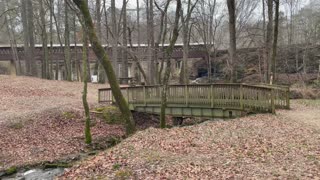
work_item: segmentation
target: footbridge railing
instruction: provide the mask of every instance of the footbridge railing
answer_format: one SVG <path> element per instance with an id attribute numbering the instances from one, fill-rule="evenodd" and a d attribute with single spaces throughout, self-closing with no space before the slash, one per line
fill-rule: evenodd
<path id="1" fill-rule="evenodd" d="M 194 115 L 193 110 L 195 110 L 195 114 L 207 116 L 213 115 L 215 113 L 211 109 L 234 110 L 242 112 L 270 112 L 274 113 L 276 108 L 290 108 L 289 95 L 289 87 L 284 86 L 268 85 L 231 84 L 198 84 L 196 85 L 170 85 L 168 90 L 167 99 L 168 114 Z M 121 90 L 128 103 L 131 110 L 158 113 L 161 102 L 161 98 L 162 86 L 136 86 L 134 87 L 122 87 Z M 112 103 L 114 99 L 110 88 L 105 88 L 103 89 L 99 89 L 99 103 Z M 212 111 L 212 113 L 206 113 L 206 111 Z"/>

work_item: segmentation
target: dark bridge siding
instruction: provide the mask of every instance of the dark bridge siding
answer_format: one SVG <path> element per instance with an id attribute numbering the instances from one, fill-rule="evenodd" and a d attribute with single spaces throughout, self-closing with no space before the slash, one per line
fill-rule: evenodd
<path id="1" fill-rule="evenodd" d="M 204 85 L 169 85 L 169 87 L 166 114 L 180 117 L 181 116 L 217 117 L 235 117 L 240 116 L 248 112 L 253 112 L 258 113 L 269 112 L 274 113 L 276 108 L 285 108 L 289 109 L 289 87 L 278 86 L 258 85 L 236 84 L 208 84 Z M 159 114 L 160 112 L 161 96 L 161 86 L 139 86 L 137 87 L 128 87 L 122 88 L 122 92 L 127 99 L 130 109 L 135 111 Z M 113 99 L 110 88 L 105 89 L 99 89 L 99 103 L 113 103 Z"/>
<path id="2" fill-rule="evenodd" d="M 205 53 L 203 45 L 191 45 L 189 53 L 189 58 L 201 58 L 205 57 Z M 10 47 L 0 47 L 0 61 L 3 61 L 12 60 L 13 58 Z M 64 56 L 64 48 L 62 47 L 53 47 L 53 59 L 55 60 L 57 59 L 63 62 Z M 71 56 L 74 60 L 77 52 L 77 59 L 81 60 L 82 56 L 80 55 L 82 52 L 82 47 L 78 46 L 77 47 L 71 46 Z M 182 46 L 175 46 L 175 50 L 174 50 L 172 58 L 175 59 L 179 59 L 183 57 L 183 50 Z M 35 50 L 35 59 L 39 61 L 43 61 L 43 56 L 42 47 L 36 47 Z M 22 47 L 18 47 L 18 53 L 20 60 L 24 60 L 25 54 L 24 56 L 24 51 Z M 89 59 L 90 61 L 94 61 L 97 59 L 91 48 L 90 47 L 89 54 Z M 162 55 L 163 52 L 161 46 L 160 49 L 159 55 L 160 60 L 163 56 Z M 105 48 L 110 55 L 112 55 L 112 53 L 111 48 Z M 128 48 L 135 52 L 137 52 L 138 48 L 136 47 L 132 47 L 134 48 Z M 143 52 L 144 50 L 145 52 L 147 47 L 141 47 L 139 49 Z M 50 51 L 50 47 L 48 47 L 49 49 Z"/>

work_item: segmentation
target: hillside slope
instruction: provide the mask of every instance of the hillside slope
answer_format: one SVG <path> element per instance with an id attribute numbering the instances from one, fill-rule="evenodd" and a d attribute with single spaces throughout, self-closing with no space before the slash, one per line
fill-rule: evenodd
<path id="1" fill-rule="evenodd" d="M 255 179 L 320 179 L 320 127 L 313 123 L 320 124 L 318 116 L 320 112 L 319 106 L 313 107 L 303 105 L 294 101 L 293 110 L 287 111 L 280 111 L 276 116 L 269 114 L 255 115 L 227 121 L 208 121 L 198 125 L 168 129 L 157 129 L 151 128 L 137 133 L 113 148 L 75 166 L 65 173 L 60 179 L 69 179 L 73 178 L 88 179 L 104 178 L 109 179 L 120 179 L 124 178 L 135 179 Z M 309 113 L 306 117 L 302 112 Z"/>
<path id="2" fill-rule="evenodd" d="M 72 82 L 48 80 L 38 79 L 40 78 L 22 77 L 15 77 L 3 75 L 0 75 L 0 122 L 12 119 L 23 118 L 31 118 L 31 117 L 45 112 L 61 110 L 82 109 L 82 99 L 81 99 L 83 84 L 79 82 Z M 99 88 L 106 87 L 106 85 L 89 84 L 88 89 L 88 102 L 91 104 L 97 104 L 97 89 Z"/>

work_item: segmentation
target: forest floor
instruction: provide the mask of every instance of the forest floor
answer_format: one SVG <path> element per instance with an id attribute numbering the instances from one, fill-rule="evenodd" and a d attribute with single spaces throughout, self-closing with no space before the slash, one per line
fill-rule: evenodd
<path id="1" fill-rule="evenodd" d="M 84 142 L 84 124 L 82 100 L 82 94 L 83 84 L 79 82 L 73 82 L 51 81 L 28 77 L 15 77 L 0 75 L 0 172 L 10 167 L 15 167 L 38 164 L 45 162 L 50 162 L 64 158 L 73 158 L 76 154 L 84 152 L 88 150 Z M 96 142 L 104 141 L 109 138 L 114 137 L 120 137 L 124 134 L 124 130 L 121 125 L 110 125 L 93 116 L 93 121 L 95 125 L 92 128 L 92 134 Z M 106 87 L 106 85 L 92 84 L 88 84 L 88 102 L 92 108 L 98 104 L 97 96 L 98 88 Z"/>
<path id="2" fill-rule="evenodd" d="M 320 179 L 320 100 L 292 100 L 292 110 L 278 110 L 277 115 L 265 114 L 254 115 L 225 121 L 207 121 L 197 125 L 164 129 L 151 128 L 138 132 L 130 138 L 126 139 L 116 146 L 84 161 L 66 171 L 59 179 L 100 179 L 206 179 Z"/>
<path id="3" fill-rule="evenodd" d="M 112 148 L 79 162 L 65 172 L 61 179 L 105 178 L 118 179 L 127 178 L 148 179 L 190 179 L 197 178 L 206 179 L 247 178 L 260 179 L 272 178 L 281 179 L 315 179 L 320 178 L 320 100 L 293 100 L 291 110 L 278 110 L 277 115 L 265 114 L 254 115 L 226 121 L 220 120 L 203 122 L 195 125 L 165 129 L 149 128 L 138 132 Z M 22 166 L 42 162 L 52 161 L 86 151 L 83 134 L 84 125 L 81 99 L 82 83 L 74 82 L 48 81 L 35 78 L 0 76 L 0 171 L 13 166 Z M 114 124 L 110 125 L 93 116 L 94 125 L 92 129 L 93 138 L 95 142 L 110 137 L 121 137 L 124 133 L 122 126 Z M 89 84 L 88 100 L 92 108 L 97 105 L 97 89 L 106 85 Z M 151 117 L 141 117 L 146 119 Z"/>

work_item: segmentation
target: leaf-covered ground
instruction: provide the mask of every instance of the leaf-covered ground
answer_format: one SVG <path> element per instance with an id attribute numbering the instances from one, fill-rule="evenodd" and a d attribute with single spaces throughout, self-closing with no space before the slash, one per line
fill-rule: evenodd
<path id="1" fill-rule="evenodd" d="M 84 122 L 82 113 L 78 112 L 62 112 L 59 116 L 55 111 L 53 114 L 47 113 L 44 115 L 39 115 L 35 118 L 20 122 L 3 123 L 0 129 L 0 171 L 11 167 L 31 165 L 47 162 L 52 162 L 57 160 L 78 158 L 78 154 L 81 153 L 87 152 L 88 150 L 84 142 Z M 124 130 L 121 125 L 109 125 L 98 119 L 93 118 L 94 126 L 92 126 L 92 135 L 94 138 L 94 142 L 106 145 L 106 140 L 111 137 L 119 137 L 123 136 Z"/>
<path id="2" fill-rule="evenodd" d="M 98 155 L 80 163 L 66 172 L 60 179 L 94 179 L 98 178 L 107 179 L 119 179 L 123 178 L 136 179 L 268 179 L 320 179 L 320 129 L 311 123 L 320 123 L 320 106 L 306 106 L 299 102 L 294 102 L 292 111 L 279 111 L 276 116 L 268 114 L 257 115 L 226 121 L 208 121 L 197 125 L 178 128 L 160 129 L 151 128 L 137 133 L 133 136 L 125 140 L 118 145 Z"/>
<path id="3" fill-rule="evenodd" d="M 88 151 L 87 147 L 84 143 L 84 117 L 82 101 L 82 92 L 83 84 L 79 82 L 72 82 L 52 81 L 28 77 L 15 77 L 0 75 L 0 172 L 10 167 L 32 165 L 64 159 L 77 157 L 79 153 Z M 106 141 L 112 137 L 121 137 L 125 134 L 122 125 L 108 124 L 96 116 L 92 114 L 92 127 L 91 131 L 93 138 L 93 143 L 102 148 L 108 145 Z M 146 115 L 137 113 L 134 118 L 138 119 L 137 124 L 139 129 L 142 129 L 159 124 Z M 89 84 L 88 89 L 88 100 L 91 108 L 97 105 L 97 89 L 108 85 Z M 147 124 L 143 119 L 151 119 Z"/>
<path id="4" fill-rule="evenodd" d="M 37 78 L 25 77 L 15 77 L 3 75 L 0 75 L 0 123 L 12 120 L 23 119 L 29 119 L 37 115 L 45 113 L 47 111 L 55 111 L 82 110 L 82 99 L 81 99 L 83 84 L 79 82 L 50 81 Z M 99 88 L 106 87 L 106 85 L 89 84 L 88 91 L 88 102 L 91 104 L 97 104 L 97 89 Z"/>
<path id="5" fill-rule="evenodd" d="M 270 178 L 281 179 L 320 179 L 320 106 L 319 101 L 293 101 L 292 110 L 288 111 L 278 111 L 276 116 L 268 114 L 251 116 L 227 121 L 209 121 L 196 125 L 162 130 L 151 128 L 138 132 L 118 145 L 78 164 L 66 172 L 60 179 L 110 178 L 165 179 L 262 179 Z M 9 167 L 55 160 L 84 151 L 85 147 L 83 140 L 83 117 L 81 97 L 82 84 L 74 82 L 48 81 L 35 78 L 0 76 L 0 171 Z M 112 136 L 122 136 L 123 128 L 118 125 L 108 125 L 94 118 L 96 124 L 92 128 L 93 138 L 97 140 Z M 138 118 L 137 124 L 143 129 L 149 126 L 154 126 L 157 120 L 143 114 L 135 114 Z M 106 86 L 90 84 L 88 98 L 89 103 L 93 106 L 97 104 L 97 88 Z M 150 119 L 147 124 L 144 119 Z"/>

